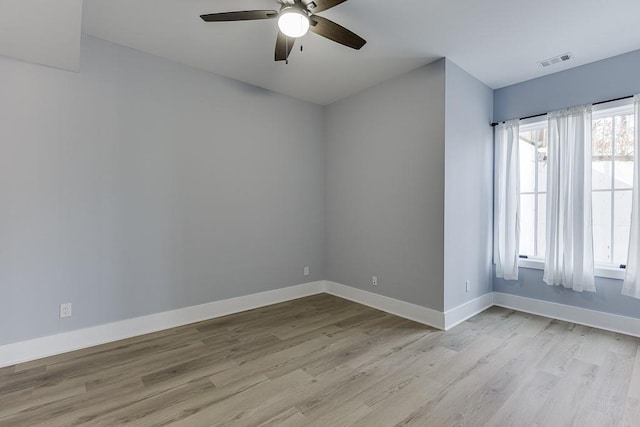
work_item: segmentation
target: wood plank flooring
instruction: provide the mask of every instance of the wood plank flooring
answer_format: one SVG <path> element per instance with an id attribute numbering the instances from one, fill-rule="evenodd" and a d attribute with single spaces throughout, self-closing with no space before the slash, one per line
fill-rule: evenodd
<path id="1" fill-rule="evenodd" d="M 357 304 L 323 294 L 170 330 L 0 369 L 0 426 L 146 425 L 221 426 L 390 426 L 640 426 L 640 339 L 494 307 L 446 333 Z"/>

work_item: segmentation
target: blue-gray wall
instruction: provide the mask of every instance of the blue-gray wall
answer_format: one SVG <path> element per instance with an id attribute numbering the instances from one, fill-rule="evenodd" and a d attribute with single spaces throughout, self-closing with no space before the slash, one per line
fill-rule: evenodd
<path id="1" fill-rule="evenodd" d="M 443 311 L 444 167 L 445 84 L 445 60 L 440 60 L 326 107 L 326 245 L 327 279 L 437 310 Z M 376 288 L 372 286 L 371 279 L 376 274 L 380 282 Z"/>
<path id="2" fill-rule="evenodd" d="M 543 270 L 520 268 L 518 281 L 508 281 L 501 279 L 494 279 L 494 291 L 525 297 L 594 310 L 625 316 L 640 318 L 640 300 L 621 295 L 622 281 L 613 279 L 596 277 L 596 292 L 577 292 L 561 287 L 549 286 L 542 281 Z"/>
<path id="3" fill-rule="evenodd" d="M 543 284 L 539 270 L 522 269 L 520 282 L 492 281 L 491 268 L 491 90 L 448 60 L 438 61 L 323 108 L 89 37 L 82 38 L 82 72 L 76 74 L 0 58 L 0 294 L 6 307 L 0 312 L 0 345 L 137 316 L 323 279 L 327 279 L 441 311 L 448 310 L 491 290 L 640 318 L 640 301 L 620 295 L 621 281 L 599 278 L 597 294 L 575 292 Z M 493 120 L 503 120 L 640 92 L 640 55 L 640 51 L 493 91 Z M 58 319 L 61 302 L 74 302 L 73 318 Z M 311 266 L 311 277 L 302 276 L 302 266 Z M 379 276 L 378 288 L 370 285 L 373 274 Z M 464 281 L 471 280 L 471 292 L 465 292 Z"/>
<path id="4" fill-rule="evenodd" d="M 542 77 L 499 89 L 494 91 L 494 120 L 501 121 L 544 113 L 568 107 L 608 100 L 640 93 L 640 49 L 629 53 Z"/>
<path id="5" fill-rule="evenodd" d="M 640 93 L 640 50 L 633 52 L 496 90 L 494 94 L 494 119 L 499 121 L 547 112 L 576 105 L 591 103 Z M 542 281 L 542 270 L 520 268 L 520 281 L 515 282 L 495 279 L 493 285 L 495 291 L 612 313 L 640 318 L 640 300 L 620 295 L 622 284 L 620 280 L 596 278 L 597 293 L 579 293 L 559 287 L 550 287 Z"/>
<path id="6" fill-rule="evenodd" d="M 90 37 L 83 37 L 81 73 L 66 72 L 0 57 L 0 242 L 0 345 L 93 325 L 324 279 L 324 129 L 323 108 Z M 73 302 L 73 318 L 58 319 L 59 303 Z M 311 267 L 311 277 L 303 276 L 303 266 Z"/>
<path id="7" fill-rule="evenodd" d="M 447 59 L 446 64 L 446 102 L 445 156 L 444 275 L 444 307 L 446 311 L 492 291 L 491 261 L 492 257 L 493 167 L 493 131 L 489 125 L 492 121 L 493 109 L 493 91 L 481 82 Z M 470 291 L 466 292 L 465 281 L 470 281 Z"/>

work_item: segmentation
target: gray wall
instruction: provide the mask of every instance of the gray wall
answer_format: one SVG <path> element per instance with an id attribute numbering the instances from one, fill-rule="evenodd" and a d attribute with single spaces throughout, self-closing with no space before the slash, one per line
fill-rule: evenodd
<path id="1" fill-rule="evenodd" d="M 500 121 L 544 113 L 568 107 L 612 99 L 640 93 L 640 49 L 633 52 L 578 67 L 496 90 L 494 108 L 494 120 Z"/>
<path id="2" fill-rule="evenodd" d="M 326 241 L 327 279 L 437 310 L 443 310 L 444 132 L 445 60 L 440 60 L 331 105 L 326 108 Z M 372 275 L 378 275 L 379 287 L 371 286 Z"/>
<path id="3" fill-rule="evenodd" d="M 640 300 L 621 295 L 622 285 L 622 280 L 595 277 L 597 292 L 577 292 L 557 286 L 549 286 L 542 281 L 543 270 L 520 268 L 518 281 L 506 281 L 502 279 L 494 279 L 494 292 L 500 292 L 557 303 L 610 313 L 625 316 L 640 318 Z"/>
<path id="4" fill-rule="evenodd" d="M 640 318 L 640 301 L 620 295 L 621 281 L 597 279 L 598 294 L 580 293 L 542 284 L 542 271 L 523 269 L 518 283 L 491 279 L 491 134 L 492 92 L 449 60 L 438 61 L 338 102 L 326 109 L 86 36 L 82 40 L 82 73 L 76 74 L 0 58 L 0 293 L 5 304 L 0 323 L 0 345 L 128 318 L 323 279 L 327 279 L 441 311 L 450 309 L 492 290 Z M 494 119 L 502 120 L 640 92 L 640 55 L 639 51 L 494 91 Z M 58 305 L 63 302 L 75 304 L 71 319 L 58 319 Z M 311 277 L 302 276 L 302 266 L 311 266 Z M 471 280 L 472 292 L 465 292 L 464 281 Z M 378 275 L 379 287 L 371 286 L 372 275 Z"/>
<path id="5" fill-rule="evenodd" d="M 600 101 L 640 93 L 640 50 L 623 55 L 500 89 L 495 91 L 494 106 L 494 119 L 501 120 L 542 113 L 576 105 Z M 619 280 L 596 278 L 597 293 L 579 293 L 559 287 L 550 287 L 542 281 L 542 270 L 520 268 L 520 281 L 515 282 L 495 279 L 493 285 L 495 291 L 612 313 L 640 318 L 640 300 L 620 295 L 623 282 Z"/>
<path id="6" fill-rule="evenodd" d="M 492 281 L 491 262 L 492 258 L 493 168 L 493 132 L 491 126 L 493 111 L 493 91 L 488 87 L 447 59 L 446 64 L 446 118 L 445 153 L 444 278 L 444 305 L 445 311 L 492 291 Z M 470 281 L 471 291 L 466 293 L 465 281 Z"/>
<path id="7" fill-rule="evenodd" d="M 4 305 L 0 313 L 0 345 L 97 324 L 324 279 L 324 136 L 322 108 L 89 37 L 82 38 L 82 72 L 77 74 L 0 58 L 0 293 Z M 73 302 L 73 318 L 58 319 L 58 311 L 61 302 Z M 311 277 L 303 276 L 303 266 L 311 267 Z"/>

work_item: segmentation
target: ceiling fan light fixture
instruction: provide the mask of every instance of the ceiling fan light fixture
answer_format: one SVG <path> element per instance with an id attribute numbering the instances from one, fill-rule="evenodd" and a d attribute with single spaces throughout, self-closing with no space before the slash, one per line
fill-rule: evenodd
<path id="1" fill-rule="evenodd" d="M 304 36 L 308 32 L 310 24 L 308 16 L 302 11 L 296 8 L 291 7 L 283 10 L 278 18 L 278 26 L 281 32 L 287 36 L 292 38 L 296 38 Z"/>

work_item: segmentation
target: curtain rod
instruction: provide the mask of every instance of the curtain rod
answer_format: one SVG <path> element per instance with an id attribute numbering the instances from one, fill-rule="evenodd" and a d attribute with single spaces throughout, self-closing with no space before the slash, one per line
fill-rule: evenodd
<path id="1" fill-rule="evenodd" d="M 592 103 L 592 105 L 598 105 L 607 103 L 612 102 L 633 98 L 634 95 L 629 95 L 631 96 L 626 96 L 618 98 Z M 543 114 L 538 114 L 530 116 L 519 118 L 519 120 L 524 120 L 532 118 L 544 116 L 548 114 L 549 113 L 541 113 Z M 490 124 L 493 128 L 501 123 L 505 123 L 505 121 L 501 121 L 503 122 L 496 122 Z"/>

